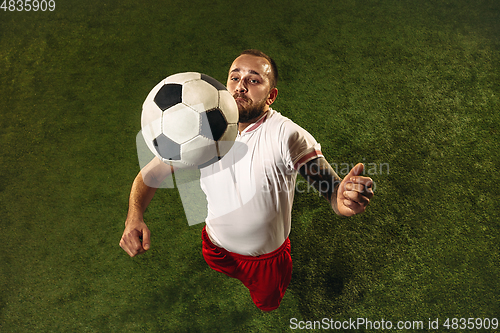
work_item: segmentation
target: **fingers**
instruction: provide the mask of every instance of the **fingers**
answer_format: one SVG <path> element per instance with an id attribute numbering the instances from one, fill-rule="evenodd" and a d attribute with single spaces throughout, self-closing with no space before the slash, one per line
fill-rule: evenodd
<path id="1" fill-rule="evenodd" d="M 344 194 L 348 197 L 357 202 L 365 202 L 367 198 L 368 200 L 372 198 L 374 194 L 373 189 L 373 180 L 368 177 L 351 177 L 351 179 L 346 182 L 344 189 Z M 358 197 L 360 201 L 356 200 Z"/>
<path id="2" fill-rule="evenodd" d="M 366 205 L 363 205 L 357 202 L 347 199 L 342 199 L 338 202 L 337 206 L 338 214 L 342 215 L 347 217 L 362 213 L 366 210 Z"/>
<path id="3" fill-rule="evenodd" d="M 373 181 L 370 177 L 356 176 L 351 176 L 345 178 L 341 185 L 339 196 L 340 201 L 338 202 L 342 215 L 349 216 L 364 212 L 374 194 L 373 191 Z"/>
<path id="4" fill-rule="evenodd" d="M 126 229 L 120 241 L 120 247 L 127 252 L 127 254 L 131 257 L 141 254 L 145 253 L 150 247 L 150 232 L 147 227 L 141 230 L 135 229 L 128 231 Z M 140 241 L 142 237 L 142 242 Z"/>
<path id="5" fill-rule="evenodd" d="M 359 193 L 352 195 L 353 191 L 345 193 L 348 195 L 344 195 L 344 199 L 342 201 L 343 209 L 344 207 L 345 216 L 349 216 L 362 213 L 365 211 L 369 203 L 369 199 L 366 198 L 360 195 Z M 354 196 L 355 198 L 352 197 Z"/>
<path id="6" fill-rule="evenodd" d="M 137 246 L 137 242 L 134 240 L 134 236 L 131 234 L 124 234 L 120 242 L 120 247 L 131 257 L 133 257 L 140 253 L 141 248 L 142 250 L 142 244 L 141 246 Z"/>
<path id="7" fill-rule="evenodd" d="M 344 200 L 352 201 L 352 202 L 367 206 L 369 203 L 370 199 L 366 196 L 361 193 L 361 192 L 356 191 L 352 190 L 354 191 L 344 191 L 343 196 L 344 194 Z"/>
<path id="8" fill-rule="evenodd" d="M 352 168 L 346 177 L 347 178 L 348 178 L 361 175 L 363 173 L 364 169 L 364 164 L 362 163 L 358 163 L 357 165 Z"/>
<path id="9" fill-rule="evenodd" d="M 143 235 L 142 246 L 144 250 L 145 251 L 149 250 L 150 246 L 150 233 L 149 229 L 145 228 L 147 229 L 143 230 Z"/>

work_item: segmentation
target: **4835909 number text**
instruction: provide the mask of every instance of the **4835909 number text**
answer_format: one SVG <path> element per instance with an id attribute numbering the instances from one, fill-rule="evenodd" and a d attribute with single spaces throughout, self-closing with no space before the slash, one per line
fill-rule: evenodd
<path id="1" fill-rule="evenodd" d="M 54 11 L 56 6 L 55 0 L 48 0 L 50 1 L 44 0 L 4 0 L 0 6 L 0 10 L 13 12 L 16 11 L 20 12 L 25 11 L 29 12 L 30 11 Z"/>

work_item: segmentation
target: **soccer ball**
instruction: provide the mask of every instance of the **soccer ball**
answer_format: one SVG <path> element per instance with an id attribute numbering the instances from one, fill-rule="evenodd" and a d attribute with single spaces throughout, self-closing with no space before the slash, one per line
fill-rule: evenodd
<path id="1" fill-rule="evenodd" d="M 185 72 L 172 75 L 163 80 L 153 88 L 146 98 L 142 108 L 141 125 L 144 139 L 148 147 L 159 159 L 175 168 L 203 168 L 221 159 L 231 148 L 237 135 L 238 111 L 236 102 L 225 86 L 216 80 L 204 74 L 193 72 Z"/>

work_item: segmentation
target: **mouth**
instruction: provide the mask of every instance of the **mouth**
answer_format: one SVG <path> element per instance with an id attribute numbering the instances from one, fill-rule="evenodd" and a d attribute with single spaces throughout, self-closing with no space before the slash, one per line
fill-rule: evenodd
<path id="1" fill-rule="evenodd" d="M 232 97 L 236 100 L 234 101 L 241 102 L 248 102 L 248 99 L 246 97 L 239 95 L 235 95 Z"/>

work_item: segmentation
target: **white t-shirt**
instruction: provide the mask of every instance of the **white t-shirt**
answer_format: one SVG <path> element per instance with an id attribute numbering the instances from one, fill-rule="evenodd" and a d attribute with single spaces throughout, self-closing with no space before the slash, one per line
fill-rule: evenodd
<path id="1" fill-rule="evenodd" d="M 322 155 L 320 146 L 310 134 L 292 121 L 271 109 L 265 115 L 237 136 L 235 145 L 220 161 L 201 170 L 201 187 L 207 196 L 208 206 L 208 215 L 206 219 L 206 231 L 215 244 L 229 251 L 245 255 L 256 256 L 271 252 L 280 247 L 290 233 L 291 223 L 291 215 L 297 171 L 302 165 L 310 160 Z"/>

